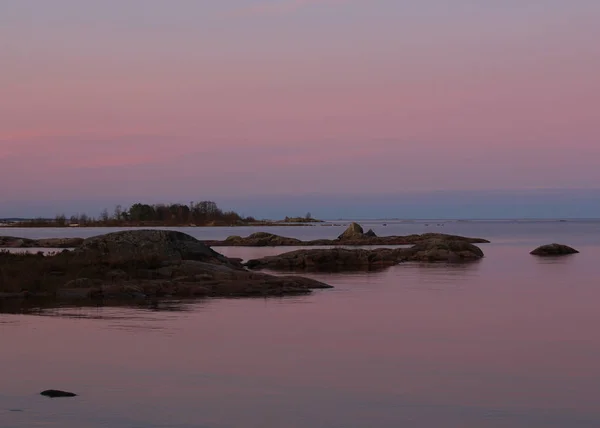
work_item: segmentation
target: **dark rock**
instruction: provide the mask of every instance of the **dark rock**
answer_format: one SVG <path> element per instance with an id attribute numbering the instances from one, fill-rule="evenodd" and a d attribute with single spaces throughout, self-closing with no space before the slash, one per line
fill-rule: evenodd
<path id="1" fill-rule="evenodd" d="M 191 236 L 181 232 L 165 230 L 131 230 L 115 232 L 86 239 L 81 246 L 73 252 L 79 257 L 103 260 L 134 259 L 138 258 L 147 260 L 154 259 L 159 260 L 163 259 L 198 260 L 222 264 L 232 264 L 230 260 Z"/>
<path id="2" fill-rule="evenodd" d="M 397 264 L 398 262 L 398 250 L 386 249 L 367 250 L 359 249 L 333 248 L 335 249 L 322 249 L 298 250 L 281 254 L 247 261 L 246 266 L 251 269 L 296 270 L 325 271 L 372 270 L 379 269 Z"/>
<path id="3" fill-rule="evenodd" d="M 377 237 L 377 236 L 373 230 L 371 229 L 370 229 L 363 235 L 366 237 L 372 238 Z"/>
<path id="4" fill-rule="evenodd" d="M 74 248 L 80 246 L 85 240 L 81 238 L 46 238 L 44 239 L 38 239 L 35 246 L 41 248 Z"/>
<path id="5" fill-rule="evenodd" d="M 94 280 L 87 278 L 78 278 L 68 282 L 65 284 L 65 288 L 71 289 L 88 288 L 92 288 L 99 285 L 102 282 L 98 280 Z"/>
<path id="6" fill-rule="evenodd" d="M 79 246 L 84 240 L 81 238 L 55 238 L 31 239 L 8 236 L 0 236 L 0 247 L 9 248 L 73 248 Z"/>
<path id="7" fill-rule="evenodd" d="M 58 289 L 56 292 L 56 297 L 60 299 L 69 300 L 83 300 L 92 298 L 96 294 L 99 292 L 95 289 L 91 288 L 73 288 L 71 289 L 67 288 L 62 289 Z"/>
<path id="8" fill-rule="evenodd" d="M 178 232 L 155 230 L 134 230 L 113 233 L 85 240 L 79 248 L 50 256 L 27 254 L 0 253 L 0 292 L 10 297 L 25 290 L 36 290 L 33 294 L 48 293 L 60 299 L 144 299 L 165 296 L 198 297 L 237 296 L 274 296 L 309 293 L 312 289 L 331 288 L 326 284 L 312 279 L 296 277 L 281 277 L 249 271 L 243 267 L 239 259 L 230 259 L 214 251 L 191 236 Z M 61 275 L 49 275 L 56 271 Z"/>
<path id="9" fill-rule="evenodd" d="M 433 262 L 458 262 L 471 261 L 481 259 L 484 255 L 483 251 L 478 247 L 468 242 L 464 241 L 448 240 L 433 239 L 416 244 L 411 248 L 403 252 L 403 256 L 404 260 L 412 261 Z"/>
<path id="10" fill-rule="evenodd" d="M 29 293 L 26 291 L 21 291 L 19 292 L 0 292 L 0 299 L 23 299 L 27 298 Z"/>
<path id="11" fill-rule="evenodd" d="M 398 248 L 394 249 L 380 248 L 371 250 L 363 249 L 350 249 L 344 248 L 297 250 L 273 256 L 250 260 L 245 265 L 250 269 L 267 269 L 283 271 L 325 271 L 330 272 L 364 270 L 376 270 L 395 265 L 403 261 L 436 262 L 464 262 L 477 260 L 483 257 L 481 249 L 474 245 L 464 241 L 455 241 L 432 240 L 415 245 L 411 248 Z"/>
<path id="12" fill-rule="evenodd" d="M 41 392 L 40 395 L 41 395 L 52 398 L 69 397 L 73 397 L 77 396 L 77 394 L 70 392 L 63 391 L 50 389 L 51 390 L 46 390 Z"/>
<path id="13" fill-rule="evenodd" d="M 552 244 L 544 245 L 537 248 L 530 252 L 530 254 L 540 256 L 556 256 L 576 254 L 580 252 L 571 247 L 560 244 L 554 243 Z"/>
<path id="14" fill-rule="evenodd" d="M 252 234 L 247 237 L 243 238 L 239 236 L 230 236 L 224 241 L 226 245 L 259 247 L 268 246 L 288 246 L 301 245 L 303 241 L 293 238 L 284 237 L 266 232 L 258 232 Z"/>
<path id="15" fill-rule="evenodd" d="M 36 242 L 35 240 L 23 238 L 8 236 L 0 236 L 0 247 L 7 248 L 31 248 L 35 246 Z"/>
<path id="16" fill-rule="evenodd" d="M 126 279 L 128 275 L 127 274 L 126 272 L 121 269 L 116 269 L 108 271 L 105 275 L 105 278 L 113 282 L 118 282 Z"/>
<path id="17" fill-rule="evenodd" d="M 463 241 L 473 243 L 489 243 L 489 241 L 481 238 L 474 238 L 452 235 L 437 233 L 428 233 L 420 235 L 396 236 L 389 236 L 379 237 L 371 230 L 366 233 L 362 233 L 362 229 L 359 224 L 353 223 L 349 228 L 336 239 L 322 239 L 307 241 L 303 241 L 293 238 L 289 238 L 262 232 L 253 234 L 245 238 L 238 236 L 232 236 L 223 241 L 203 241 L 207 246 L 271 246 L 342 246 L 387 245 L 413 245 L 421 242 L 433 240 L 433 239 L 451 241 Z"/>

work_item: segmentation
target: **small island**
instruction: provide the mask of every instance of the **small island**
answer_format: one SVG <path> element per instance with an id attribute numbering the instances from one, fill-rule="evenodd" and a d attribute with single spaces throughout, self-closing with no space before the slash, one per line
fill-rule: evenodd
<path id="1" fill-rule="evenodd" d="M 211 247 L 240 246 L 253 247 L 313 246 L 346 246 L 413 245 L 424 242 L 435 241 L 450 241 L 465 242 L 473 244 L 484 243 L 490 243 L 485 239 L 437 233 L 416 234 L 404 236 L 378 236 L 371 230 L 364 232 L 362 227 L 356 223 L 351 223 L 345 231 L 335 239 L 322 239 L 303 241 L 296 238 L 286 237 L 266 232 L 256 232 L 246 237 L 236 236 L 230 236 L 224 240 L 208 240 L 200 241 L 205 245 Z M 61 249 L 76 248 L 85 243 L 83 238 L 52 238 L 32 239 L 10 236 L 0 236 L 0 248 L 57 248 Z"/>
<path id="2" fill-rule="evenodd" d="M 378 237 L 371 231 L 364 233 L 360 225 L 353 223 L 335 242 L 340 245 L 362 245 L 382 239 L 386 242 L 412 243 L 410 248 L 351 249 L 343 248 L 299 250 L 248 261 L 244 265 L 240 259 L 227 258 L 192 236 L 172 230 L 142 229 L 114 232 L 86 239 L 64 239 L 30 240 L 6 237 L 0 238 L 0 244 L 25 247 L 46 245 L 75 247 L 49 254 L 0 252 L 0 299 L 25 299 L 46 298 L 60 300 L 98 301 L 104 303 L 165 298 L 285 296 L 310 293 L 314 289 L 332 288 L 317 280 L 295 275 L 280 276 L 257 272 L 261 269 L 318 271 L 367 270 L 382 268 L 408 261 L 427 262 L 469 262 L 483 258 L 483 252 L 472 242 L 489 242 L 483 239 L 446 235 L 412 235 L 408 237 Z M 278 237 L 279 244 L 299 245 L 291 238 Z"/>
<path id="3" fill-rule="evenodd" d="M 537 256 L 543 257 L 562 256 L 575 254 L 579 254 L 579 251 L 569 246 L 563 244 L 553 243 L 551 244 L 543 245 L 531 251 L 530 254 Z"/>
<path id="4" fill-rule="evenodd" d="M 223 226 L 227 227 L 240 226 L 301 226 L 324 222 L 314 218 L 310 212 L 302 217 L 286 217 L 282 220 L 257 219 L 251 216 L 244 216 L 234 211 L 226 211 L 222 209 L 213 201 L 203 201 L 186 204 L 156 204 L 136 203 L 127 208 L 117 205 L 111 212 L 106 208 L 96 217 L 85 214 L 77 214 L 69 217 L 63 214 L 58 215 L 53 218 L 11 219 L 0 220 L 0 227 L 145 227 L 200 227 Z"/>
<path id="5" fill-rule="evenodd" d="M 201 297 L 257 297 L 293 295 L 310 293 L 312 289 L 332 288 L 327 284 L 311 279 L 298 276 L 279 276 L 249 271 L 242 265 L 240 260 L 227 258 L 191 236 L 180 232 L 164 230 L 131 230 L 106 234 L 84 240 L 78 248 L 49 255 L 41 254 L 0 252 L 0 299 L 22 299 L 45 298 L 61 300 L 93 300 L 106 303 L 137 299 Z"/>
<path id="6" fill-rule="evenodd" d="M 231 236 L 223 240 L 210 240 L 202 241 L 207 245 L 212 247 L 227 246 L 271 247 L 286 246 L 362 246 L 385 245 L 413 245 L 421 242 L 434 240 L 451 241 L 464 241 L 472 244 L 479 243 L 489 243 L 487 239 L 467 237 L 437 233 L 416 234 L 404 236 L 378 236 L 371 230 L 364 232 L 363 228 L 357 223 L 351 223 L 345 231 L 335 239 L 321 239 L 306 241 L 277 235 L 266 232 L 256 232 L 246 237 L 236 236 Z"/>
<path id="7" fill-rule="evenodd" d="M 420 243 L 408 248 L 351 249 L 339 247 L 330 249 L 305 249 L 288 252 L 282 254 L 249 260 L 245 265 L 250 269 L 256 270 L 267 269 L 278 271 L 304 271 L 327 272 L 362 271 L 373 271 L 385 269 L 403 262 L 446 263 L 463 263 L 476 261 L 484 257 L 483 251 L 478 247 L 465 241 L 445 240 L 434 239 Z"/>
<path id="8" fill-rule="evenodd" d="M 323 220 L 319 220 L 312 217 L 312 215 L 309 211 L 304 217 L 290 217 L 286 216 L 282 222 L 283 223 L 323 223 Z"/>

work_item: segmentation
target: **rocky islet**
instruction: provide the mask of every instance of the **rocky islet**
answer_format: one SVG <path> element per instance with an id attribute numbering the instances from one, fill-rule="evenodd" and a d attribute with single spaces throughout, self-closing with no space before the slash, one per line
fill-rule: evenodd
<path id="1" fill-rule="evenodd" d="M 377 236 L 373 230 L 369 230 L 365 233 L 359 223 L 351 223 L 344 232 L 334 239 L 321 239 L 305 241 L 296 238 L 286 237 L 266 232 L 257 232 L 245 237 L 234 235 L 222 240 L 200 240 L 208 247 L 231 246 L 266 247 L 291 246 L 339 246 L 392 245 L 413 245 L 417 243 L 434 239 L 464 241 L 471 243 L 490 243 L 486 239 L 436 233 L 430 233 L 401 236 Z M 88 241 L 80 238 L 61 238 L 31 239 L 8 236 L 0 237 L 0 247 L 11 248 L 76 248 Z M 161 229 L 151 229 L 159 231 Z"/>
<path id="2" fill-rule="evenodd" d="M 170 297 L 233 297 L 278 296 L 310 293 L 312 289 L 331 288 L 327 284 L 308 278 L 296 276 L 276 276 L 250 271 L 243 267 L 239 260 L 225 257 L 191 236 L 180 232 L 161 230 L 136 230 L 116 232 L 87 239 L 73 251 L 66 250 L 54 255 L 0 253 L 0 297 L 26 298 L 41 297 L 64 299 L 132 299 Z"/>
<path id="3" fill-rule="evenodd" d="M 240 246 L 257 247 L 270 246 L 274 247 L 279 246 L 362 246 L 385 245 L 413 245 L 421 242 L 434 240 L 463 241 L 474 244 L 479 243 L 490 243 L 486 239 L 436 233 L 431 233 L 402 236 L 377 236 L 374 231 L 370 229 L 365 233 L 362 227 L 357 223 L 351 223 L 344 232 L 334 239 L 320 239 L 307 241 L 303 241 L 295 238 L 284 237 L 266 232 L 257 232 L 246 237 L 236 236 L 231 236 L 224 240 L 216 240 L 202 241 L 206 244 L 212 247 L 225 246 Z"/>
<path id="4" fill-rule="evenodd" d="M 417 244 L 410 248 L 392 248 L 358 249 L 339 248 L 323 249 L 302 249 L 257 259 L 249 260 L 245 265 L 251 269 L 267 269 L 283 271 L 287 270 L 298 271 L 326 271 L 331 272 L 361 270 L 378 270 L 404 262 L 437 262 L 456 263 L 476 261 L 484 257 L 483 251 L 478 247 L 468 242 L 451 240 L 431 240 Z"/>
<path id="5" fill-rule="evenodd" d="M 76 238 L 61 238 L 31 239 L 12 237 L 0 237 L 0 246 L 11 248 L 74 248 L 49 255 L 0 253 L 0 298 L 54 297 L 60 299 L 142 299 L 164 297 L 210 297 L 277 296 L 309 293 L 312 289 L 329 288 L 328 284 L 295 275 L 278 276 L 257 272 L 262 269 L 281 271 L 325 271 L 378 270 L 403 262 L 435 262 L 458 263 L 475 261 L 484 257 L 484 252 L 473 243 L 487 243 L 485 239 L 442 234 L 431 234 L 379 237 L 371 230 L 365 233 L 359 224 L 353 223 L 335 240 L 304 241 L 263 232 L 254 233 L 247 237 L 233 236 L 223 241 L 201 241 L 182 232 L 156 229 L 143 229 L 115 232 L 86 239 Z M 230 246 L 294 246 L 331 245 L 336 248 L 320 249 L 302 249 L 251 260 L 242 265 L 242 260 L 226 257 L 212 249 L 208 244 L 217 246 L 225 243 Z M 555 256 L 579 253 L 576 249 L 560 244 L 549 244 L 537 248 L 530 253 L 539 256 Z M 411 248 L 390 248 L 352 249 L 347 247 L 362 245 L 411 245 Z"/>
<path id="6" fill-rule="evenodd" d="M 530 254 L 538 256 L 559 256 L 570 255 L 579 253 L 579 251 L 569 246 L 563 244 L 553 243 L 551 244 L 543 245 L 537 248 L 530 252 Z"/>

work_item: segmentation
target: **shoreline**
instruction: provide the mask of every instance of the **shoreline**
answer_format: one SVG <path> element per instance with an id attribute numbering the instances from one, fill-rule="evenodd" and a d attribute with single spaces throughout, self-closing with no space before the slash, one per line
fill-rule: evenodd
<path id="1" fill-rule="evenodd" d="M 13 223 L 0 223 L 0 228 L 23 228 L 27 229 L 40 228 L 67 229 L 105 228 L 205 228 L 224 227 L 228 228 L 241 227 L 275 227 L 279 226 L 292 227 L 310 227 L 319 225 L 329 226 L 333 224 L 323 221 L 302 223 L 288 222 L 267 222 L 263 223 L 259 222 L 246 223 L 242 224 L 206 224 L 202 225 L 190 224 L 168 224 L 164 223 L 124 224 L 100 224 L 78 225 L 39 224 Z"/>

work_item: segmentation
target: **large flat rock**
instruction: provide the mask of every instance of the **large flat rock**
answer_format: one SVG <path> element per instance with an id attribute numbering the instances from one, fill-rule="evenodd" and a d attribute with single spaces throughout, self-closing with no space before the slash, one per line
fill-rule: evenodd
<path id="1" fill-rule="evenodd" d="M 469 262 L 481 259 L 484 255 L 483 251 L 478 247 L 466 241 L 438 240 L 433 239 L 419 243 L 410 248 L 403 248 L 391 249 L 387 248 L 369 249 L 353 249 L 343 248 L 321 249 L 302 249 L 257 259 L 249 260 L 245 265 L 251 269 L 269 269 L 283 271 L 289 270 L 294 271 L 325 271 L 332 272 L 362 270 L 373 270 L 382 269 L 403 262 L 411 261 L 422 262 L 439 262 L 454 263 Z"/>

